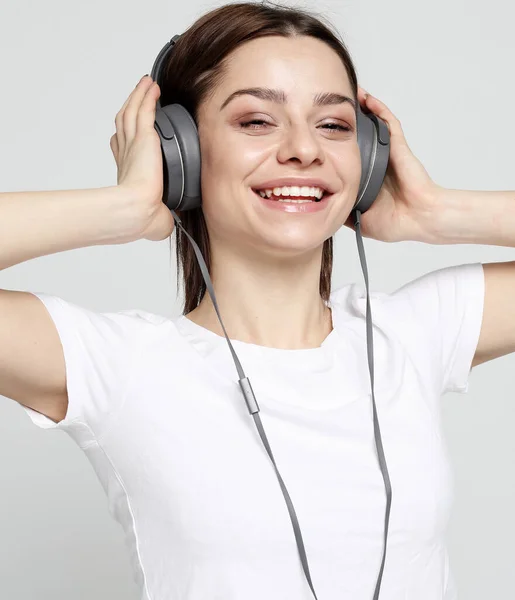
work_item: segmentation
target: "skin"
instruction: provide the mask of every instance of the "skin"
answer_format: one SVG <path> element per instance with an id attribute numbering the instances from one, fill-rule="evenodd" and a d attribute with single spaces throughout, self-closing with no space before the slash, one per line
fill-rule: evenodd
<path id="1" fill-rule="evenodd" d="M 312 96 L 319 92 L 334 92 L 354 97 L 345 68 L 337 54 L 323 42 L 310 37 L 287 38 L 274 36 L 250 41 L 238 48 L 229 58 L 227 74 L 211 96 L 199 107 L 198 126 L 202 160 L 201 180 L 204 212 L 212 247 L 212 279 L 219 309 L 229 338 L 273 348 L 296 349 L 319 347 L 332 330 L 331 312 L 320 297 L 319 286 L 323 242 L 338 231 L 345 222 L 357 197 L 361 169 L 354 108 L 350 103 L 313 107 Z M 251 189 L 266 181 L 280 176 L 319 177 L 331 183 L 336 191 L 325 210 L 310 214 L 296 214 L 265 208 Z M 187 318 L 219 335 L 224 335 L 209 294 L 206 293 L 200 305 L 188 314 Z M 236 97 L 220 112 L 223 101 L 235 90 L 255 86 L 282 89 L 289 101 L 284 105 L 247 95 Z M 254 119 L 260 120 L 244 130 L 240 124 Z M 350 127 L 351 131 L 339 131 L 334 124 Z"/>

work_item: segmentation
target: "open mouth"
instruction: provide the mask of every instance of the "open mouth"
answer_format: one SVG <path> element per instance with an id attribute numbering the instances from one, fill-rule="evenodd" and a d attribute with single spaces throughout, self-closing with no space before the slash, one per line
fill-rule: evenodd
<path id="1" fill-rule="evenodd" d="M 326 191 L 324 190 L 321 198 L 310 196 L 277 196 L 273 194 L 269 196 L 263 193 L 260 193 L 261 190 L 257 190 L 252 188 L 252 191 L 259 197 L 264 200 L 275 201 L 279 202 L 304 203 L 314 202 L 315 203 L 321 202 L 331 195 Z"/>

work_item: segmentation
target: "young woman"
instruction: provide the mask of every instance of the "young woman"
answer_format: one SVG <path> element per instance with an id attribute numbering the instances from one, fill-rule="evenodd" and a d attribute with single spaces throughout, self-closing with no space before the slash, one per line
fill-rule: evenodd
<path id="1" fill-rule="evenodd" d="M 138 239 L 163 240 L 175 231 L 185 294 L 184 313 L 172 320 L 140 309 L 100 314 L 52 295 L 0 290 L 0 394 L 17 400 L 38 427 L 64 429 L 85 452 L 107 493 L 110 511 L 124 529 L 136 581 L 144 600 L 307 600 L 314 597 L 305 579 L 292 526 L 278 481 L 241 394 L 236 369 L 192 248 L 164 203 L 161 147 L 154 125 L 156 104 L 181 103 L 195 117 L 202 158 L 202 207 L 178 214 L 206 260 L 227 334 L 252 383 L 266 433 L 301 526 L 313 584 L 319 600 L 372 600 L 382 556 L 386 495 L 374 443 L 365 323 L 366 299 L 361 283 L 331 289 L 332 237 L 349 219 L 360 183 L 360 155 L 357 141 L 356 112 L 357 102 L 387 122 L 391 138 L 390 162 L 382 190 L 362 219 L 363 235 L 377 240 L 515 245 L 515 219 L 505 211 L 513 193 L 447 190 L 433 182 L 407 145 L 399 122 L 384 104 L 358 87 L 354 66 L 342 41 L 318 18 L 298 9 L 245 3 L 222 6 L 200 17 L 178 40 L 160 85 L 143 76 L 119 112 L 111 145 L 118 169 L 118 184 L 107 189 L 8 193 L 0 195 L 1 269 L 47 254 L 90 245 L 128 243 Z M 447 391 L 466 392 L 471 367 L 515 350 L 515 319 L 508 291 L 515 289 L 515 263 L 470 263 L 429 272 L 392 293 L 371 292 L 374 339 L 375 395 L 393 494 L 386 559 L 380 594 L 381 600 L 450 600 L 456 597 L 445 544 L 445 532 L 452 501 L 451 474 L 440 426 L 439 398 Z"/>

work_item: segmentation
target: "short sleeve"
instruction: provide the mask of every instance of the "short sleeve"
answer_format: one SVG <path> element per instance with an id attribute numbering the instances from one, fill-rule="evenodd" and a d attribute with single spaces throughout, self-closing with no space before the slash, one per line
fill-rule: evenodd
<path id="1" fill-rule="evenodd" d="M 397 322 L 401 334 L 407 340 L 420 370 L 429 372 L 441 394 L 452 392 L 467 393 L 469 386 L 469 377 L 480 334 L 484 304 L 484 273 L 482 263 L 468 263 L 435 270 L 405 284 L 390 295 L 386 301 L 396 312 L 398 316 Z"/>
<path id="2" fill-rule="evenodd" d="M 44 415 L 28 407 L 22 407 L 36 426 L 45 429 L 58 428 L 77 431 L 83 441 L 87 441 L 87 436 L 96 434 L 103 426 L 107 418 L 117 411 L 123 401 L 125 391 L 130 382 L 132 366 L 140 347 L 143 333 L 142 324 L 148 322 L 140 316 L 146 312 L 133 309 L 119 312 L 104 313 L 96 312 L 58 297 L 43 293 L 31 292 L 42 301 L 50 315 L 58 332 L 64 354 L 68 397 L 68 409 L 65 418 L 58 423 Z"/>

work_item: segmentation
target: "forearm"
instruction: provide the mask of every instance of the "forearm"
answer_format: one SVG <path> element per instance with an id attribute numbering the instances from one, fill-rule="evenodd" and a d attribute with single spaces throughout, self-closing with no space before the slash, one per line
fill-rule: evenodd
<path id="1" fill-rule="evenodd" d="M 117 186 L 90 189 L 0 193 L 0 270 L 37 257 L 72 249 L 96 245 L 125 243 L 134 239 L 131 228 L 134 221 L 132 204 L 129 199 L 125 198 Z"/>
<path id="2" fill-rule="evenodd" d="M 436 208 L 428 225 L 430 243 L 437 244 L 468 244 L 491 245 L 515 247 L 515 191 L 474 191 L 439 188 Z"/>

